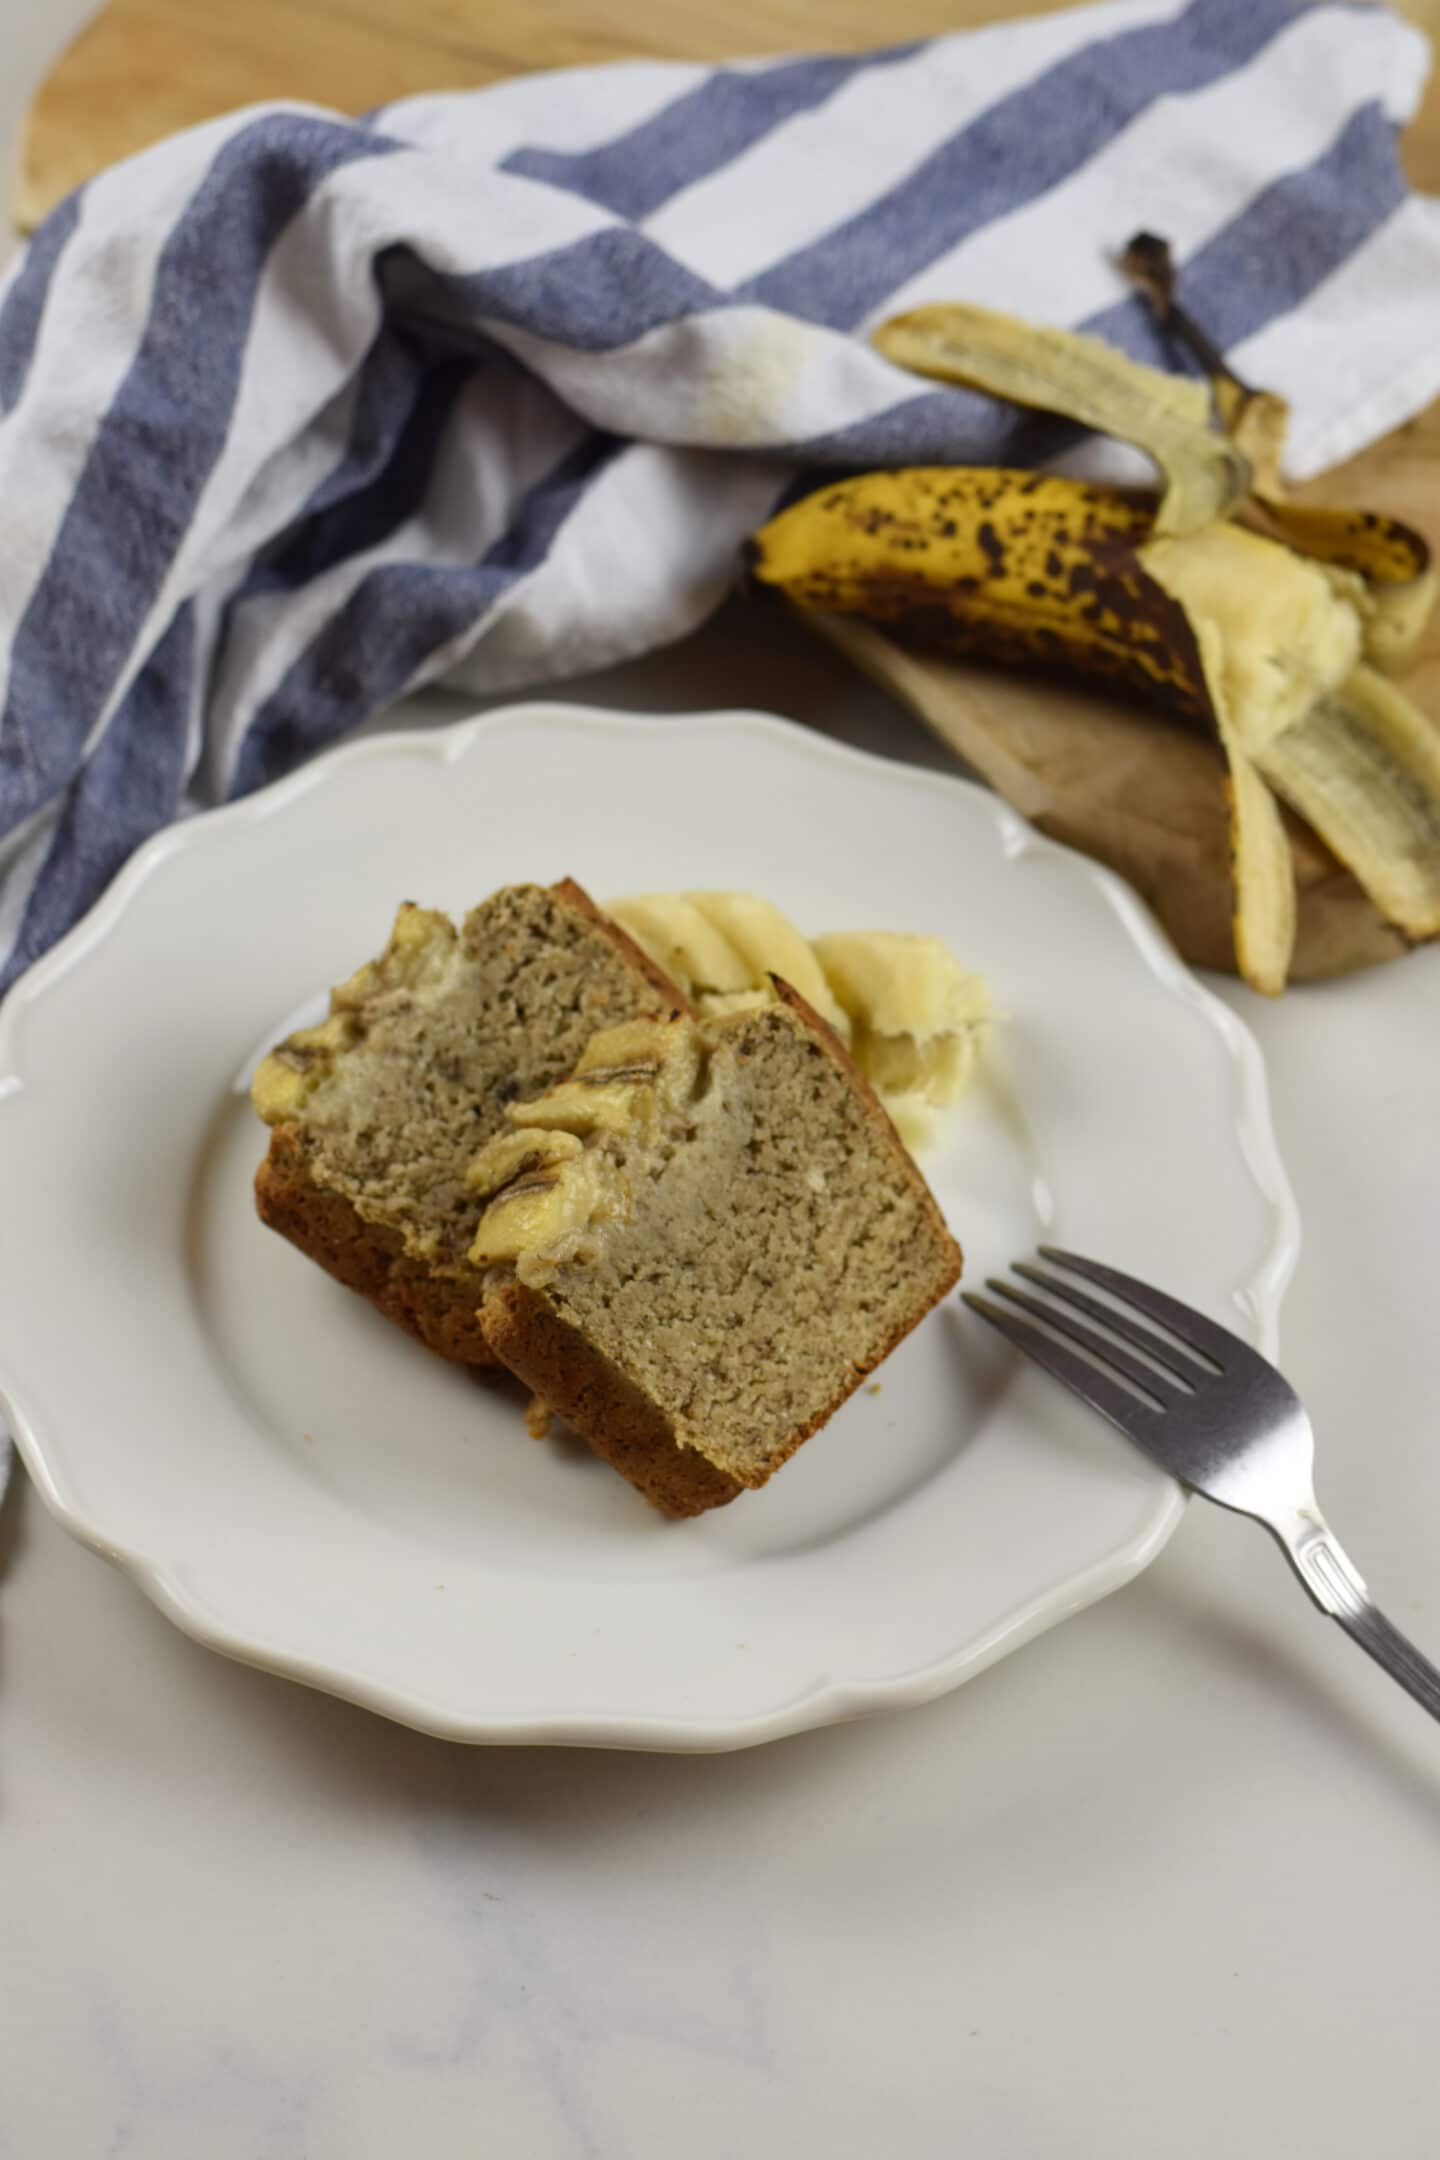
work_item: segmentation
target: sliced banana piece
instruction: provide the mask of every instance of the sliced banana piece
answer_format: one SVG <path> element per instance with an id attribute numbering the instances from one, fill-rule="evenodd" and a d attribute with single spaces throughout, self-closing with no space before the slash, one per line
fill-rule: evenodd
<path id="1" fill-rule="evenodd" d="M 773 903 L 752 893 L 725 891 L 692 891 L 683 896 L 744 960 L 750 970 L 750 987 L 759 987 L 775 974 L 790 984 L 847 1041 L 849 1030 L 847 1018 L 833 995 L 808 941 Z"/>
<path id="2" fill-rule="evenodd" d="M 505 1131 L 494 1136 L 478 1153 L 467 1170 L 467 1185 L 481 1197 L 492 1197 L 513 1183 L 548 1174 L 581 1153 L 582 1141 L 570 1131 Z"/>
<path id="3" fill-rule="evenodd" d="M 742 992 L 754 987 L 754 973 L 747 960 L 692 901 L 678 894 L 633 895 L 608 903 L 607 912 L 625 929 L 654 963 L 667 973 L 688 996 L 698 1001 L 710 995 Z"/>
<path id="4" fill-rule="evenodd" d="M 699 1083 L 703 1055 L 692 1019 L 678 1015 L 668 1018 L 647 1016 L 598 1032 L 585 1047 L 573 1074 L 530 1101 L 510 1105 L 506 1114 L 511 1125 L 525 1131 L 558 1130 L 577 1135 L 622 1134 L 641 1121 L 683 1108 L 693 1098 Z"/>
<path id="5" fill-rule="evenodd" d="M 555 1252 L 564 1241 L 577 1241 L 600 1222 L 624 1211 L 626 1196 L 620 1174 L 606 1155 L 586 1151 L 517 1177 L 493 1196 L 480 1220 L 468 1254 L 473 1265 L 482 1266 L 517 1260 L 543 1246 Z"/>
<path id="6" fill-rule="evenodd" d="M 881 1094 L 881 1100 L 902 1142 L 911 1153 L 918 1156 L 930 1148 L 936 1140 L 939 1121 L 935 1108 L 923 1093 L 903 1092 L 896 1094 Z"/>
<path id="7" fill-rule="evenodd" d="M 973 1074 L 990 1012 L 985 979 L 961 969 L 942 939 L 905 933 L 846 932 L 808 941 L 774 904 L 755 894 L 697 890 L 683 895 L 648 895 L 608 903 L 609 911 L 657 962 L 677 974 L 705 1017 L 760 1007 L 772 999 L 771 977 L 787 980 L 849 1043 L 856 1062 L 885 1102 L 908 1144 L 923 1145 L 934 1133 L 929 1108 L 955 1100 Z M 714 953 L 737 957 L 746 972 L 743 987 L 711 988 L 703 978 L 722 973 Z M 591 1045 L 578 1073 L 564 1086 L 564 1101 L 584 1115 Z M 510 1112 L 516 1120 L 540 1122 L 561 1091 Z M 623 1120 L 625 1109 L 590 1102 L 589 1115 Z M 706 935 L 719 941 L 702 970 Z"/>
<path id="8" fill-rule="evenodd" d="M 938 937 L 895 932 L 828 933 L 814 940 L 813 952 L 853 1029 L 853 1052 L 857 1063 L 884 1096 L 895 1118 L 898 1098 L 915 1096 L 923 1103 L 942 1105 L 956 1100 L 972 1077 L 991 1010 L 989 986 L 982 976 L 962 970 L 948 946 Z"/>

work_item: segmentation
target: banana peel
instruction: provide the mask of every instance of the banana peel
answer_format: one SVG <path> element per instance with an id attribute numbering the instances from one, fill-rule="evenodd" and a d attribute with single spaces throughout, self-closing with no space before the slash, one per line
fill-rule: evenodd
<path id="1" fill-rule="evenodd" d="M 888 319 L 872 335 L 877 350 L 908 371 L 965 385 L 1037 410 L 1053 412 L 1137 447 L 1153 458 L 1166 478 L 1152 525 L 1156 536 L 1192 532 L 1220 518 L 1240 515 L 1256 529 L 1327 566 L 1362 614 L 1369 662 L 1388 673 L 1401 673 L 1413 657 L 1438 593 L 1429 543 L 1413 528 L 1377 513 L 1294 503 L 1287 496 L 1280 469 L 1290 412 L 1285 399 L 1242 383 L 1205 341 L 1210 381 L 1168 373 L 1133 360 L 1093 336 L 1028 323 L 997 311 L 965 304 L 938 303 Z"/>
<path id="2" fill-rule="evenodd" d="M 978 652 L 1003 663 L 1112 679 L 1128 690 L 1199 718 L 1210 709 L 1199 652 L 1184 611 L 1144 573 L 1137 550 L 1154 533 L 1155 498 L 1019 469 L 934 467 L 879 471 L 828 486 L 779 514 L 750 540 L 751 572 L 804 609 L 865 616 L 916 642 Z"/>
<path id="3" fill-rule="evenodd" d="M 1251 494 L 1236 514 L 1252 526 L 1327 567 L 1339 590 L 1354 601 L 1361 614 L 1367 661 L 1387 673 L 1401 673 L 1415 657 L 1436 598 L 1437 582 L 1428 542 L 1418 532 L 1394 518 L 1367 511 L 1290 501 L 1281 469 L 1290 415 L 1287 400 L 1244 382 L 1178 297 L 1179 275 L 1167 240 L 1143 230 L 1132 236 L 1120 258 L 1120 268 L 1145 297 L 1162 332 L 1184 345 L 1208 377 L 1219 423 L 1252 469 Z"/>
<path id="4" fill-rule="evenodd" d="M 1440 785 L 1431 763 L 1437 740 L 1422 714 L 1383 681 L 1414 658 L 1437 594 L 1429 543 L 1409 526 L 1377 514 L 1291 502 L 1280 471 L 1289 416 L 1284 399 L 1245 384 L 1175 298 L 1175 269 L 1165 242 L 1141 233 L 1124 252 L 1123 267 L 1205 367 L 1208 383 L 1147 368 L 1092 338 L 960 304 L 925 307 L 882 323 L 873 341 L 897 365 L 1067 416 L 1148 451 L 1165 478 L 1157 501 L 1042 476 L 988 472 L 868 476 L 903 486 L 865 497 L 865 546 L 852 529 L 834 557 L 817 528 L 844 512 L 833 488 L 809 514 L 819 553 L 786 567 L 757 547 L 756 575 L 782 585 L 803 606 L 833 606 L 984 657 L 1112 681 L 1210 726 L 1223 754 L 1230 811 L 1235 958 L 1247 981 L 1271 994 L 1284 987 L 1296 930 L 1292 848 L 1276 797 L 1303 814 L 1388 919 L 1410 939 L 1440 934 Z M 952 497 L 938 521 L 932 496 Z M 949 548 L 953 580 L 938 566 Z"/>
<path id="5" fill-rule="evenodd" d="M 887 320 L 873 334 L 873 343 L 884 356 L 911 372 L 973 388 L 1030 408 L 1063 415 L 1141 449 L 1158 465 L 1165 481 L 1153 522 L 1156 533 L 1186 533 L 1230 514 L 1248 497 L 1253 479 L 1249 462 L 1235 441 L 1212 425 L 1210 388 L 1204 383 L 1144 366 L 1090 336 L 1029 324 L 999 312 L 971 305 L 936 303 Z"/>
<path id="6" fill-rule="evenodd" d="M 803 618 L 816 636 L 915 715 L 947 748 L 1039 831 L 1109 866 L 1140 893 L 1185 959 L 1195 967 L 1234 972 L 1237 966 L 1232 911 L 1232 820 L 1224 764 L 1203 732 L 1069 678 L 1037 686 L 1035 677 L 933 648 L 908 647 L 860 616 L 816 615 Z M 1297 904 L 1297 926 L 1288 979 L 1291 984 L 1324 980 L 1392 961 L 1408 950 L 1406 943 L 1309 827 L 1282 806 Z"/>
<path id="7" fill-rule="evenodd" d="M 1270 392 L 1253 390 L 1227 373 L 1212 378 L 1216 409 L 1224 431 L 1251 469 L 1251 497 L 1279 501 L 1287 495 L 1281 465 L 1289 421 L 1289 403 Z"/>
<path id="8" fill-rule="evenodd" d="M 1345 564 L 1309 561 L 1279 541 L 1222 521 L 1180 535 L 1161 533 L 1154 499 L 1035 472 L 926 468 L 866 475 L 826 487 L 772 519 L 750 545 L 753 572 L 805 610 L 864 617 L 920 644 L 1113 684 L 1210 726 L 1225 758 L 1230 799 L 1236 960 L 1247 981 L 1269 995 L 1285 986 L 1297 921 L 1291 849 L 1276 793 L 1310 822 L 1385 914 L 1411 939 L 1440 933 L 1440 749 L 1424 717 L 1366 664 L 1366 627 Z"/>
<path id="9" fill-rule="evenodd" d="M 1101 680 L 1213 726 L 1225 757 L 1230 798 L 1236 959 L 1247 981 L 1268 995 L 1283 989 L 1295 935 L 1294 878 L 1286 832 L 1270 791 L 1255 770 L 1225 677 L 1221 636 L 1206 616 L 1195 617 L 1144 560 L 1156 524 L 1154 499 L 1024 470 L 919 469 L 872 473 L 825 489 L 781 513 L 751 541 L 751 571 L 805 610 L 866 617 L 910 641 L 1048 672 Z M 1172 585 L 1187 538 L 1157 540 Z M 1200 545 L 1218 528 L 1201 528 Z M 1329 587 L 1314 574 L 1323 599 Z"/>
<path id="10" fill-rule="evenodd" d="M 877 1093 L 908 1147 L 917 1152 L 934 1136 L 933 1110 L 956 1100 L 973 1076 L 990 1018 L 990 994 L 984 978 L 962 969 L 939 937 L 884 931 L 830 933 L 808 941 L 773 903 L 743 891 L 639 894 L 607 901 L 607 911 L 680 986 L 702 1014 L 725 1013 L 770 1002 L 776 977 L 786 979 L 826 1016 Z"/>
<path id="11" fill-rule="evenodd" d="M 1267 782 L 1305 819 L 1358 878 L 1386 918 L 1417 942 L 1440 934 L 1440 735 L 1409 700 L 1378 672 L 1361 665 L 1336 688 L 1318 698 L 1299 721 L 1274 735 L 1257 762 Z"/>
<path id="12" fill-rule="evenodd" d="M 1272 393 L 1254 388 L 1238 376 L 1199 322 L 1181 305 L 1177 293 L 1178 273 L 1168 241 L 1152 232 L 1134 233 L 1119 257 L 1119 268 L 1146 300 L 1162 333 L 1184 346 L 1210 379 L 1216 412 L 1224 431 L 1251 467 L 1251 494 L 1279 498 L 1286 494 L 1281 468 L 1289 417 L 1288 402 Z"/>

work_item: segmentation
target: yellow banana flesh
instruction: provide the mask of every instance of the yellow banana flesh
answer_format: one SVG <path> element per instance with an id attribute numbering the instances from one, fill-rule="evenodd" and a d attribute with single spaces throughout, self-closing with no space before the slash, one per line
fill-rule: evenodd
<path id="1" fill-rule="evenodd" d="M 1352 600 L 1360 616 L 1367 662 L 1387 673 L 1400 673 L 1413 659 L 1436 601 L 1437 577 L 1428 542 L 1411 527 L 1386 515 L 1347 508 L 1299 503 L 1258 497 L 1246 516 L 1261 530 L 1275 536 L 1296 552 L 1324 566 L 1338 590 Z"/>
<path id="2" fill-rule="evenodd" d="M 744 958 L 695 903 L 679 895 L 637 895 L 609 904 L 609 912 L 663 970 L 692 997 L 726 996 L 748 992 L 754 984 L 753 972 Z"/>
<path id="3" fill-rule="evenodd" d="M 1206 676 L 1212 704 L 1223 704 L 1247 753 L 1257 758 L 1270 740 L 1300 719 L 1318 697 L 1337 688 L 1361 659 L 1361 628 L 1355 607 L 1337 593 L 1321 568 L 1298 557 L 1279 544 L 1229 523 L 1178 539 L 1158 538 L 1139 547 L 1137 560 L 1183 610 L 1207 654 Z"/>
<path id="4" fill-rule="evenodd" d="M 1211 396 L 1208 384 L 1143 366 L 1091 336 L 1032 325 L 985 308 L 940 302 L 890 319 L 873 332 L 873 341 L 882 354 L 909 371 L 975 388 L 1030 408 L 1060 414 L 1140 448 L 1158 464 L 1165 482 L 1153 528 L 1160 533 L 1184 533 L 1228 515 L 1245 499 L 1251 484 L 1250 466 L 1238 445 L 1211 425 Z"/>
<path id="5" fill-rule="evenodd" d="M 741 956 L 751 971 L 751 982 L 761 986 L 772 973 L 785 979 L 847 1041 L 850 1022 L 833 994 L 809 943 L 774 904 L 756 894 L 711 890 L 684 895 Z"/>
<path id="6" fill-rule="evenodd" d="M 787 979 L 848 1040 L 855 1063 L 872 1083 L 908 1146 L 917 1151 L 933 1137 L 932 1110 L 956 1100 L 973 1076 L 990 1018 L 990 993 L 984 978 L 962 969 L 939 937 L 894 932 L 834 932 L 809 941 L 771 902 L 750 893 L 713 891 L 632 896 L 607 901 L 607 911 L 709 1016 L 769 1001 L 773 975 Z M 723 953 L 695 934 L 696 921 L 725 942 Z"/>

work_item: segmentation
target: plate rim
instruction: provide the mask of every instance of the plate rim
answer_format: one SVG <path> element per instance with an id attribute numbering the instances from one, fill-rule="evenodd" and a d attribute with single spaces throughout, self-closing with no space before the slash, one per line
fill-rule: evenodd
<path id="1" fill-rule="evenodd" d="M 507 703 L 449 723 L 387 729 L 331 748 L 254 794 L 180 820 L 143 842 L 80 921 L 16 981 L 0 1006 L 0 1105 L 24 1088 L 23 1034 L 26 1014 L 119 926 L 134 893 L 168 861 L 206 843 L 215 831 L 262 823 L 323 786 L 338 768 L 402 756 L 448 765 L 462 760 L 488 737 L 542 720 L 601 731 L 675 736 L 740 732 L 860 773 L 883 772 L 888 782 L 966 796 L 994 822 L 1007 860 L 1029 855 L 1057 859 L 1096 888 L 1156 983 L 1202 1016 L 1219 1037 L 1238 1085 L 1232 1123 L 1246 1169 L 1271 1218 L 1271 1237 L 1249 1277 L 1232 1292 L 1252 1317 L 1262 1352 L 1276 1356 L 1280 1305 L 1300 1251 L 1300 1216 L 1274 1133 L 1264 1057 L 1249 1026 L 1189 970 L 1139 896 L 1117 873 L 1037 831 L 1001 798 L 964 774 L 915 765 L 841 742 L 797 721 L 748 707 L 646 713 L 544 697 Z M 714 1718 L 583 1712 L 465 1714 L 406 1689 L 286 1648 L 252 1624 L 245 1632 L 208 1610 L 204 1596 L 178 1579 L 173 1563 L 108 1534 L 70 1495 L 45 1438 L 5 1377 L 5 1351 L 0 1343 L 0 1404 L 21 1458 L 48 1511 L 75 1540 L 116 1565 L 187 1637 L 239 1663 L 311 1686 L 432 1736 L 476 1744 L 585 1746 L 703 1753 L 742 1748 L 886 1709 L 915 1706 L 944 1694 L 1022 1644 L 1134 1579 L 1163 1549 L 1185 1510 L 1182 1489 L 1168 1480 L 1137 1532 L 1096 1563 L 996 1621 L 990 1630 L 899 1676 L 861 1681 L 825 1674 L 784 1702 L 745 1715 Z"/>

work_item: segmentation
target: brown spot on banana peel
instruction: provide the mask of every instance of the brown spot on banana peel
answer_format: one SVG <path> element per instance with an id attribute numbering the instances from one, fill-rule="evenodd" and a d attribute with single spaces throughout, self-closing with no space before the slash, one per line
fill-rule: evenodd
<path id="1" fill-rule="evenodd" d="M 1371 582 L 1409 584 L 1422 577 L 1431 565 L 1431 548 L 1417 530 L 1388 515 L 1342 507 L 1261 498 L 1253 515 L 1256 526 L 1313 559 L 1349 569 Z"/>
<path id="2" fill-rule="evenodd" d="M 980 490 L 945 469 L 922 468 L 867 476 L 793 505 L 757 534 L 749 553 L 758 580 L 779 585 L 797 605 L 823 613 L 855 613 L 888 625 L 909 642 L 945 647 L 1015 665 L 1099 677 L 1194 718 L 1209 718 L 1209 701 L 1194 633 L 1183 609 L 1145 570 L 1136 549 L 1152 532 L 1154 497 L 1017 472 L 987 474 L 991 515 L 955 531 L 950 508 L 975 504 Z"/>
<path id="3" fill-rule="evenodd" d="M 987 474 L 995 545 L 979 547 L 975 524 L 955 538 L 936 531 L 935 505 L 976 495 L 936 468 L 868 475 L 791 507 L 758 534 L 753 556 L 757 578 L 778 585 L 800 607 L 823 614 L 854 614 L 885 625 L 907 643 L 936 646 L 1027 670 L 1104 681 L 1209 727 L 1230 770 L 1239 962 L 1249 981 L 1268 993 L 1282 989 L 1294 930 L 1293 869 L 1282 822 L 1269 790 L 1223 719 L 1191 617 L 1145 566 L 1139 551 L 1153 533 L 1153 498 L 1078 486 L 1051 476 L 1025 476 L 1032 524 L 1020 531 L 1013 475 Z M 887 538 L 887 520 L 921 545 L 899 551 Z M 863 515 L 865 545 L 853 540 Z"/>

